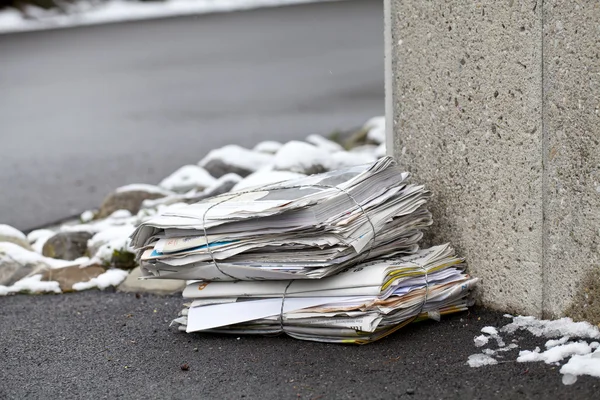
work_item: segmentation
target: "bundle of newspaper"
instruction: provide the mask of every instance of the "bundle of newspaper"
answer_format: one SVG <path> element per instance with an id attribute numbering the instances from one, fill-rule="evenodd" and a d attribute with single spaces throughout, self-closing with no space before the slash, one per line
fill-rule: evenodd
<path id="1" fill-rule="evenodd" d="M 390 156 L 371 164 L 343 169 L 243 191 L 234 192 L 211 198 L 164 214 L 141 224 L 132 235 L 132 244 L 139 252 L 143 276 L 150 278 L 201 280 L 207 281 L 317 279 L 328 276 L 357 263 L 377 258 L 387 258 L 416 252 L 422 235 L 420 230 L 432 223 L 431 215 L 424 206 L 431 194 L 424 187 L 407 183 L 408 173 L 403 173 Z"/>
<path id="2" fill-rule="evenodd" d="M 415 254 L 394 260 L 379 260 L 349 268 L 334 276 L 317 280 L 222 282 L 197 282 L 188 285 L 183 293 L 184 297 L 193 300 L 173 322 L 182 330 L 188 332 L 203 331 L 236 334 L 273 334 L 284 332 L 294 338 L 324 342 L 365 344 L 377 340 L 418 319 L 430 318 L 439 319 L 440 315 L 466 310 L 469 302 L 468 295 L 476 280 L 465 273 L 463 259 L 455 257 L 453 249 L 447 244 L 419 251 Z"/>

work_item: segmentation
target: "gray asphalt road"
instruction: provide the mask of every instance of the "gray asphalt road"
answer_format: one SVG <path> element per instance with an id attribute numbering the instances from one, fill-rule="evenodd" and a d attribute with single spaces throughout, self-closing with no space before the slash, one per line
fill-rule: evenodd
<path id="1" fill-rule="evenodd" d="M 477 352 L 472 340 L 485 325 L 502 326 L 508 322 L 501 314 L 479 309 L 442 319 L 440 323 L 432 321 L 411 325 L 380 341 L 363 347 L 324 344 L 300 341 L 285 337 L 235 337 L 220 335 L 183 334 L 168 328 L 168 324 L 181 307 L 182 298 L 146 296 L 90 291 L 71 295 L 43 296 L 11 296 L 0 299 L 0 399 L 113 399 L 117 398 L 138 399 L 352 399 L 492 399 L 597 399 L 600 382 L 597 378 L 581 377 L 573 386 L 563 386 L 557 366 L 540 363 L 516 363 L 517 350 L 505 353 L 506 363 L 474 369 L 465 364 L 468 356 Z M 504 339 L 516 339 L 523 350 L 543 346 L 545 341 L 523 332 Z M 181 371 L 182 364 L 189 364 L 189 371 Z"/>
<path id="2" fill-rule="evenodd" d="M 230 143 L 251 146 L 264 139 L 285 141 L 314 133 L 327 134 L 334 130 L 356 127 L 370 117 L 383 113 L 383 14 L 381 1 L 356 0 L 141 22 L 0 36 L 0 223 L 9 223 L 21 229 L 36 227 L 97 206 L 105 194 L 120 185 L 136 182 L 156 183 L 181 165 L 198 162 L 210 149 Z"/>

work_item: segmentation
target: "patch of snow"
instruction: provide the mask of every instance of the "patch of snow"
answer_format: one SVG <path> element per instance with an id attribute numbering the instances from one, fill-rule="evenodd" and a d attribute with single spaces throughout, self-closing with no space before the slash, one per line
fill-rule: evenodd
<path id="1" fill-rule="evenodd" d="M 587 342 L 581 340 L 580 342 L 570 343 L 555 346 L 541 353 L 540 352 L 525 350 L 520 352 L 517 361 L 520 362 L 537 362 L 542 361 L 547 364 L 551 364 L 572 356 L 576 354 L 579 355 L 584 355 L 590 353 L 592 350 Z"/>
<path id="2" fill-rule="evenodd" d="M 271 154 L 275 154 L 283 145 L 282 143 L 275 141 L 263 141 L 256 145 L 253 149 L 253 151 L 261 153 Z"/>
<path id="3" fill-rule="evenodd" d="M 167 196 L 173 193 L 169 191 L 154 185 L 146 184 L 141 184 L 131 184 L 120 187 L 115 190 L 116 193 L 120 193 L 132 191 L 140 191 L 148 193 L 152 193 L 161 194 Z"/>
<path id="4" fill-rule="evenodd" d="M 491 326 L 487 326 L 481 329 L 482 334 L 483 333 L 491 335 L 498 335 L 498 332 L 496 328 Z"/>
<path id="5" fill-rule="evenodd" d="M 15 244 L 8 242 L 0 242 L 0 252 L 4 253 L 9 257 L 20 264 L 45 264 L 52 268 L 60 268 L 69 266 L 78 265 L 77 262 L 50 258 L 29 250 L 23 248 Z"/>
<path id="6" fill-rule="evenodd" d="M 288 171 L 269 171 L 267 172 L 256 172 L 249 175 L 236 184 L 232 189 L 232 191 L 237 191 L 246 189 L 253 188 L 284 181 L 292 179 L 300 178 L 307 175 Z"/>
<path id="7" fill-rule="evenodd" d="M 84 223 L 85 223 L 89 222 L 93 220 L 95 215 L 94 211 L 90 210 L 85 210 L 80 216 L 80 220 Z"/>
<path id="8" fill-rule="evenodd" d="M 42 276 L 41 274 L 37 274 L 29 277 L 26 277 L 16 282 L 10 287 L 2 286 L 0 284 L 0 295 L 7 295 L 7 294 L 23 292 L 38 293 L 48 292 L 61 293 L 60 287 L 58 282 L 52 281 L 41 281 Z"/>
<path id="9" fill-rule="evenodd" d="M 310 134 L 306 139 L 307 142 L 313 145 L 324 149 L 332 153 L 341 151 L 345 151 L 343 147 L 339 144 L 335 142 L 320 135 L 314 134 Z"/>
<path id="10" fill-rule="evenodd" d="M 570 337 L 569 336 L 565 336 L 560 339 L 556 340 L 548 340 L 545 345 L 546 348 L 549 349 L 555 347 L 559 345 L 562 345 L 569 341 Z"/>
<path id="11" fill-rule="evenodd" d="M 108 218 L 115 220 L 120 220 L 130 218 L 133 216 L 129 210 L 121 209 L 113 212 Z"/>
<path id="12" fill-rule="evenodd" d="M 88 248 L 99 248 L 104 245 L 111 242 L 116 241 L 121 242 L 129 238 L 135 229 L 134 225 L 126 225 L 122 226 L 118 226 L 110 227 L 97 233 L 91 238 L 89 239 L 87 244 Z"/>
<path id="13" fill-rule="evenodd" d="M 38 240 L 55 234 L 55 232 L 49 229 L 39 229 L 31 231 L 27 236 L 27 240 L 30 242 L 29 243 L 33 244 L 38 241 Z"/>
<path id="14" fill-rule="evenodd" d="M 377 148 L 374 154 L 378 159 L 383 157 L 387 155 L 386 145 L 385 143 L 381 143 Z"/>
<path id="15" fill-rule="evenodd" d="M 587 322 L 575 322 L 570 318 L 563 318 L 556 320 L 539 320 L 530 316 L 518 316 L 513 318 L 513 322 L 501 328 L 503 332 L 512 333 L 520 329 L 524 329 L 536 336 L 541 337 L 554 338 L 567 336 L 581 338 L 600 339 L 600 330 L 595 326 Z"/>
<path id="16" fill-rule="evenodd" d="M 483 352 L 481 353 L 491 356 L 493 356 L 497 354 L 497 351 L 496 351 L 492 349 L 485 349 L 481 351 Z"/>
<path id="17" fill-rule="evenodd" d="M 293 140 L 283 145 L 281 149 L 276 153 L 274 161 L 274 169 L 302 173 L 309 171 L 316 170 L 319 166 L 329 171 L 331 163 L 331 155 L 327 150 L 307 143 Z"/>
<path id="18" fill-rule="evenodd" d="M 487 365 L 494 365 L 498 363 L 497 360 L 490 356 L 486 354 L 477 353 L 479 354 L 474 354 L 469 356 L 467 363 L 470 367 L 476 368 Z"/>
<path id="19" fill-rule="evenodd" d="M 505 347 L 500 348 L 495 351 L 498 352 L 503 352 L 510 351 L 510 350 L 518 348 L 518 345 L 514 343 L 511 343 L 511 344 Z"/>
<path id="20" fill-rule="evenodd" d="M 489 339 L 488 337 L 484 335 L 481 335 L 474 338 L 474 342 L 476 347 L 481 347 L 487 344 Z"/>
<path id="21" fill-rule="evenodd" d="M 211 160 L 220 160 L 227 164 L 239 167 L 246 170 L 255 171 L 264 166 L 270 164 L 273 160 L 273 155 L 262 153 L 252 151 L 237 145 L 228 145 L 221 148 L 210 151 L 199 163 L 200 167 L 205 167 Z"/>
<path id="22" fill-rule="evenodd" d="M 563 376 L 563 384 L 568 385 L 575 383 L 577 379 L 577 376 L 588 375 L 600 378 L 600 350 L 597 350 L 592 353 L 583 355 L 575 355 L 565 364 L 561 367 L 560 372 Z"/>
<path id="23" fill-rule="evenodd" d="M 377 159 L 373 154 L 365 153 L 355 153 L 343 151 L 339 151 L 331 154 L 330 159 L 329 165 L 330 169 L 340 169 L 353 166 L 371 163 Z"/>
<path id="24" fill-rule="evenodd" d="M 111 286 L 115 286 L 119 285 L 123 281 L 124 281 L 128 274 L 128 271 L 123 270 L 119 269 L 110 269 L 102 274 L 86 282 L 80 282 L 73 284 L 73 289 L 77 291 L 85 290 L 97 287 L 97 288 L 102 290 L 107 288 Z"/>
<path id="25" fill-rule="evenodd" d="M 363 128 L 368 130 L 367 138 L 377 143 L 385 143 L 385 135 L 386 137 L 385 128 L 385 116 L 377 116 L 379 117 L 374 117 L 370 119 L 364 124 Z"/>
<path id="26" fill-rule="evenodd" d="M 120 0 L 111 0 L 104 2 L 85 2 L 73 4 L 66 3 L 62 6 L 68 11 L 66 15 L 53 10 L 44 10 L 40 8 L 28 7 L 28 13 L 38 19 L 23 19 L 18 11 L 11 9 L 0 11 L 0 32 L 11 32 L 26 31 L 108 23 L 115 22 L 151 19 L 174 16 L 191 15 L 249 9 L 264 7 L 306 3 L 318 1 L 337 1 L 335 0 L 195 0 L 173 0 L 162 2 L 144 2 Z"/>
<path id="27" fill-rule="evenodd" d="M 27 238 L 24 233 L 23 233 L 19 230 L 9 225 L 4 224 L 0 224 L 0 236 L 1 236 L 18 239 L 19 240 L 27 242 Z"/>
<path id="28" fill-rule="evenodd" d="M 189 191 L 193 189 L 202 189 L 215 185 L 216 179 L 212 176 L 203 168 L 196 165 L 185 165 L 180 168 L 164 179 L 159 184 L 160 187 L 164 189 L 180 193 Z"/>
<path id="29" fill-rule="evenodd" d="M 90 259 L 89 264 L 99 263 L 103 265 L 108 265 L 112 260 L 113 255 L 114 251 L 127 252 L 135 253 L 133 249 L 130 245 L 130 240 L 128 236 L 116 238 L 100 246 L 96 252 L 92 259 Z"/>

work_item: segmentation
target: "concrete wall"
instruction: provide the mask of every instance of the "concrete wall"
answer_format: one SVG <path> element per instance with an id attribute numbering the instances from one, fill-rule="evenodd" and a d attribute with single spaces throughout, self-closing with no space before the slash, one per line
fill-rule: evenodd
<path id="1" fill-rule="evenodd" d="M 458 1 L 387 0 L 389 69 L 387 84 L 388 106 L 394 111 L 389 117 L 395 157 L 414 175 L 414 181 L 426 184 L 436 194 L 431 206 L 435 222 L 429 238 L 431 242 L 451 241 L 468 260 L 471 272 L 482 279 L 480 298 L 487 305 L 509 311 L 540 315 L 561 315 L 574 303 L 590 302 L 584 290 L 598 291 L 597 304 L 588 304 L 587 308 L 599 307 L 597 318 L 600 323 L 600 283 L 592 271 L 600 269 L 599 243 L 600 239 L 600 58 L 600 4 L 596 1 L 579 2 L 498 0 Z"/>

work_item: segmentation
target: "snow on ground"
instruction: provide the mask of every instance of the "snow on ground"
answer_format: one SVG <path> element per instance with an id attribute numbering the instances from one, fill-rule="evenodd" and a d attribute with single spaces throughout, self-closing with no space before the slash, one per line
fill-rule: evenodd
<path id="1" fill-rule="evenodd" d="M 567 360 L 560 370 L 563 375 L 562 381 L 566 386 L 577 382 L 577 376 L 586 375 L 600 377 L 600 343 L 596 341 L 589 341 L 581 339 L 600 339 L 600 328 L 587 322 L 575 322 L 569 318 L 563 318 L 556 320 L 540 320 L 530 316 L 518 316 L 504 315 L 513 321 L 499 329 L 495 327 L 484 327 L 481 331 L 485 334 L 474 338 L 474 345 L 479 348 L 488 344 L 489 338 L 496 338 L 499 348 L 495 349 L 486 348 L 479 352 L 468 357 L 467 364 L 473 367 L 498 364 L 497 359 L 493 356 L 500 357 L 499 352 L 506 352 L 519 347 L 516 343 L 512 343 L 508 346 L 504 347 L 502 335 L 512 335 L 519 331 L 524 330 L 536 336 L 550 339 L 544 344 L 547 350 L 543 351 L 538 347 L 532 350 L 521 350 L 515 361 L 524 363 L 529 362 L 543 362 L 547 364 L 560 365 L 560 361 Z M 571 341 L 570 337 L 580 339 Z"/>
<path id="2" fill-rule="evenodd" d="M 126 279 L 129 272 L 124 270 L 118 269 L 110 269 L 105 272 L 87 282 L 81 282 L 73 284 L 73 289 L 76 291 L 80 291 L 89 289 L 93 288 L 97 288 L 102 290 L 107 288 L 111 286 L 117 286 Z"/>
<path id="3" fill-rule="evenodd" d="M 27 264 L 45 264 L 52 268 L 60 268 L 69 266 L 78 265 L 78 260 L 72 261 L 62 260 L 46 257 L 33 251 L 30 251 L 10 242 L 0 242 L 0 253 L 4 253 L 14 261 L 24 265 Z"/>
<path id="4" fill-rule="evenodd" d="M 0 285 L 0 296 L 15 293 L 25 292 L 36 293 L 50 292 L 57 293 L 61 293 L 59 283 L 54 281 L 41 281 L 42 276 L 40 273 L 32 276 L 24 278 L 14 283 L 12 286 L 8 287 Z"/>
<path id="5" fill-rule="evenodd" d="M 164 179 L 159 184 L 160 187 L 167 190 L 182 193 L 187 192 L 193 189 L 199 188 L 203 189 L 215 185 L 216 179 L 209 174 L 204 168 L 196 165 L 185 165 Z"/>
<path id="6" fill-rule="evenodd" d="M 212 161 L 223 161 L 240 168 L 251 171 L 255 171 L 270 164 L 273 160 L 273 156 L 269 154 L 255 152 L 237 145 L 228 145 L 221 148 L 212 150 L 198 163 L 202 167 L 206 167 Z"/>
<path id="7" fill-rule="evenodd" d="M 15 9 L 0 10 L 0 33 L 38 30 L 127 21 L 151 19 L 176 16 L 191 15 L 230 11 L 324 1 L 342 1 L 340 0 L 183 0 L 151 1 L 142 2 L 138 1 L 114 0 L 100 3 L 95 3 L 88 1 L 83 1 L 72 4 L 65 3 L 64 6 L 68 13 L 64 14 L 54 10 L 45 10 L 32 6 L 26 6 L 27 13 L 34 18 L 26 19 Z"/>

